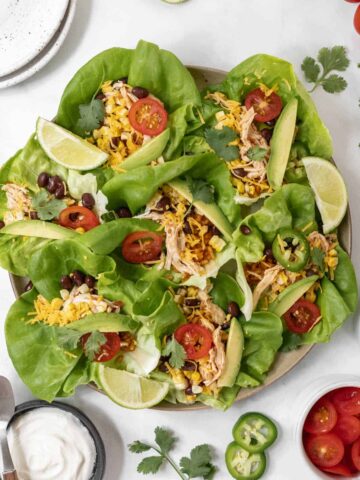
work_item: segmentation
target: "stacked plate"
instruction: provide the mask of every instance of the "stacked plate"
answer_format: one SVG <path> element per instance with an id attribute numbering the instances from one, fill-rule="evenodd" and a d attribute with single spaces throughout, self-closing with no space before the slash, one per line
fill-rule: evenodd
<path id="1" fill-rule="evenodd" d="M 41 69 L 56 54 L 66 37 L 74 16 L 76 0 L 58 0 L 54 1 L 44 0 L 0 0 L 0 89 L 22 82 Z"/>

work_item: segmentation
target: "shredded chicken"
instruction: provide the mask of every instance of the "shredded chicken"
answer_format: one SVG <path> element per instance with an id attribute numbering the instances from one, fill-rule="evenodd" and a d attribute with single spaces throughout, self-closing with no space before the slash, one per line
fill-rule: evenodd
<path id="1" fill-rule="evenodd" d="M 280 266 L 281 265 L 277 265 L 268 269 L 264 272 L 264 275 L 260 282 L 258 283 L 253 293 L 253 301 L 254 309 L 255 309 L 259 300 L 262 295 L 267 289 L 275 280 L 280 271 L 284 270 L 284 267 Z"/>
<path id="2" fill-rule="evenodd" d="M 204 365 L 200 364 L 199 371 L 204 379 L 204 384 L 207 386 L 211 385 L 219 379 L 223 371 L 225 364 L 225 350 L 224 345 L 221 339 L 221 329 L 219 326 L 213 333 L 213 342 L 214 346 L 209 352 L 209 359 L 210 369 L 206 364 Z"/>
<path id="3" fill-rule="evenodd" d="M 204 310 L 208 312 L 211 317 L 211 321 L 218 325 L 223 325 L 226 321 L 226 317 L 225 313 L 218 305 L 214 304 L 212 300 L 207 291 L 203 290 L 199 290 L 198 297 L 201 301 L 201 305 L 204 309 Z"/>
<path id="4" fill-rule="evenodd" d="M 28 217 L 30 213 L 31 209 L 31 200 L 28 189 L 19 185 L 12 183 L 8 183 L 2 186 L 2 190 L 6 192 L 7 204 L 8 211 L 4 215 L 4 223 L 7 225 L 15 221 L 22 220 Z"/>

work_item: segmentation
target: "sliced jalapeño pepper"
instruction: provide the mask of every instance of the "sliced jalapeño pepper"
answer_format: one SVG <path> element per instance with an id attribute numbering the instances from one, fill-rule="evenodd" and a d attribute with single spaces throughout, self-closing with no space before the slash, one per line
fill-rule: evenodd
<path id="1" fill-rule="evenodd" d="M 225 455 L 226 464 L 229 472 L 232 477 L 237 480 L 258 480 L 263 474 L 266 467 L 266 458 L 264 453 L 250 453 L 235 442 L 233 442 L 228 445 Z"/>
<path id="2" fill-rule="evenodd" d="M 260 453 L 273 444 L 277 437 L 277 429 L 274 423 L 267 417 L 259 413 L 247 413 L 239 418 L 233 429 L 233 436 L 236 442 L 242 447 L 251 453 Z"/>
<path id="3" fill-rule="evenodd" d="M 300 232 L 285 227 L 278 232 L 272 245 L 272 251 L 275 258 L 283 267 L 292 272 L 297 272 L 304 268 L 309 258 L 310 251 L 309 244 L 305 236 Z"/>

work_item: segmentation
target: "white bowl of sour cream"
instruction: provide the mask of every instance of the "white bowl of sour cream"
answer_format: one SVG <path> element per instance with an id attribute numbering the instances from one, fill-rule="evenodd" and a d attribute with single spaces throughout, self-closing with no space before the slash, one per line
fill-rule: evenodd
<path id="1" fill-rule="evenodd" d="M 104 445 L 98 432 L 90 420 L 79 410 L 69 405 L 59 402 L 48 403 L 41 401 L 30 401 L 16 407 L 15 414 L 9 423 L 8 430 L 8 437 L 9 447 L 19 480 L 101 480 L 104 474 L 105 466 L 105 456 Z"/>

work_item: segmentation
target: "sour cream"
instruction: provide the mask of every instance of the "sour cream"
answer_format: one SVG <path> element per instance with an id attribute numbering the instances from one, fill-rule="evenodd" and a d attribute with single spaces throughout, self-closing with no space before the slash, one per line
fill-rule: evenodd
<path id="1" fill-rule="evenodd" d="M 96 451 L 94 442 L 88 431 L 79 420 L 72 414 L 57 408 L 47 407 L 32 410 L 19 416 L 10 426 L 8 434 L 9 447 L 19 480 L 89 480 L 92 474 L 96 457 Z"/>

